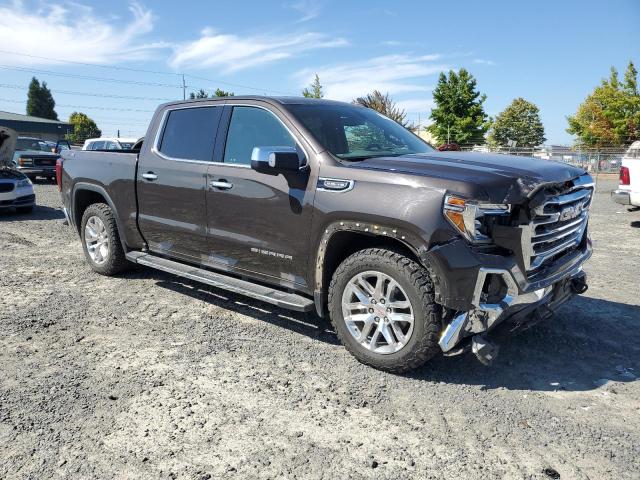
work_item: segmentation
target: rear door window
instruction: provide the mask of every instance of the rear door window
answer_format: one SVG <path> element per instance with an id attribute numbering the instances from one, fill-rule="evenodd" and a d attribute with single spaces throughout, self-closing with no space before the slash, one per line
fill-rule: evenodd
<path id="1" fill-rule="evenodd" d="M 105 142 L 103 141 L 98 141 L 91 144 L 91 150 L 99 150 L 104 149 Z"/>
<path id="2" fill-rule="evenodd" d="M 283 146 L 296 147 L 296 141 L 278 118 L 270 112 L 261 108 L 243 106 L 233 107 L 232 115 L 227 136 L 224 158 L 224 163 L 249 165 L 251 161 L 251 155 L 254 147 Z"/>
<path id="3" fill-rule="evenodd" d="M 206 107 L 185 108 L 170 111 L 167 117 L 161 141 L 158 149 L 164 156 L 176 159 L 206 161 L 212 161 L 215 138 L 222 111 L 222 106 L 208 106 Z"/>

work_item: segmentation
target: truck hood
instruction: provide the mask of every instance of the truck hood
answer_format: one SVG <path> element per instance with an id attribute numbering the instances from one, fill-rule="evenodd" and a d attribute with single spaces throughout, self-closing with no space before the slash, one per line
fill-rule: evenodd
<path id="1" fill-rule="evenodd" d="M 421 176 L 429 186 L 455 190 L 457 185 L 466 184 L 466 193 L 479 200 L 487 200 L 498 203 L 516 203 L 520 201 L 542 184 L 561 183 L 572 180 L 586 173 L 584 170 L 564 163 L 528 157 L 470 152 L 434 152 L 426 154 L 416 154 L 392 157 L 379 157 L 352 163 L 350 167 Z M 448 180 L 453 185 L 447 185 Z"/>

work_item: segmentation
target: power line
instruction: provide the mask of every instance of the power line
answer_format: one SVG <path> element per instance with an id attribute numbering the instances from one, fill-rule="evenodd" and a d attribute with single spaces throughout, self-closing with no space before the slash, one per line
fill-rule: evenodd
<path id="1" fill-rule="evenodd" d="M 135 100 L 165 101 L 170 101 L 175 100 L 175 98 L 159 97 L 148 97 L 136 96 L 120 95 L 97 93 L 84 92 L 80 92 L 61 90 L 57 90 L 52 91 L 56 94 L 64 94 L 71 95 L 88 96 L 104 98 L 126 99 Z M 11 84 L 0 84 L 0 87 L 23 90 L 27 90 L 29 88 L 21 85 Z"/>
<path id="2" fill-rule="evenodd" d="M 75 108 L 89 110 L 106 110 L 113 111 L 132 112 L 151 113 L 155 112 L 152 110 L 132 109 L 126 108 L 106 107 L 92 106 L 72 105 L 56 104 L 56 107 L 71 108 Z M 27 102 L 25 101 L 0 98 L 0 101 L 8 102 L 13 103 L 26 104 Z"/>
<path id="3" fill-rule="evenodd" d="M 45 74 L 69 78 L 73 78 L 86 80 L 108 82 L 112 83 L 129 84 L 160 87 L 177 88 L 182 88 L 182 85 L 139 81 L 90 76 L 74 74 L 57 72 L 46 70 L 36 69 L 21 67 L 13 67 L 5 65 L 0 65 L 0 69 L 19 71 L 34 73 Z"/>
<path id="4" fill-rule="evenodd" d="M 188 77 L 213 83 L 218 84 L 260 92 L 271 92 L 286 95 L 292 95 L 292 93 L 288 92 L 251 86 L 237 83 L 218 80 L 191 74 L 162 71 L 149 70 L 111 65 L 104 65 L 86 62 L 82 62 L 57 58 L 41 56 L 0 49 L 0 53 L 10 54 L 10 55 L 47 60 L 55 62 L 109 69 L 163 75 L 170 75 L 179 77 L 183 77 L 182 85 L 153 84 L 153 85 L 180 88 L 186 91 L 186 88 L 202 88 L 184 84 L 184 77 Z M 0 65 L 1 68 L 40 73 L 58 74 L 57 73 L 44 70 L 29 69 L 25 67 L 13 67 Z M 91 79 L 106 81 L 115 81 L 123 83 L 130 83 L 134 81 L 130 81 L 111 79 L 102 79 L 98 76 Z M 73 74 L 59 74 L 62 76 L 70 76 Z M 74 76 L 71 78 L 83 78 Z M 136 83 L 139 84 L 150 84 L 148 83 Z"/>

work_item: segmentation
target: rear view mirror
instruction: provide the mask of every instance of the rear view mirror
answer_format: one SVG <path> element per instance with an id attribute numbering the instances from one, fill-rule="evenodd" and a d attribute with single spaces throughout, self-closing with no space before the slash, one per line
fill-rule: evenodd
<path id="1" fill-rule="evenodd" d="M 283 172 L 299 172 L 305 165 L 305 160 L 295 147 L 283 146 L 271 146 L 269 147 L 255 147 L 252 152 L 251 161 L 251 168 L 261 173 L 276 174 Z"/>

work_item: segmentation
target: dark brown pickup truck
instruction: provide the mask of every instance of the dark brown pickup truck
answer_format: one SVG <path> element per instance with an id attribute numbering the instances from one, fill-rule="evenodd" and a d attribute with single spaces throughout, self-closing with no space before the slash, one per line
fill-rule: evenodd
<path id="1" fill-rule="evenodd" d="M 500 333 L 526 327 L 548 316 L 559 304 L 587 289 L 582 264 L 592 255 L 587 223 L 594 182 L 586 172 L 565 164 L 524 157 L 456 152 L 439 152 L 396 123 L 369 109 L 338 102 L 296 98 L 237 97 L 170 103 L 158 107 L 144 140 L 129 151 L 63 151 L 60 185 L 66 216 L 80 235 L 89 266 L 106 276 L 122 272 L 131 261 L 287 308 L 329 316 L 342 343 L 361 362 L 396 373 L 418 367 L 439 352 L 451 355 L 472 350 L 481 361 L 489 364 L 496 355 L 495 337 Z"/>

